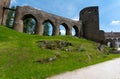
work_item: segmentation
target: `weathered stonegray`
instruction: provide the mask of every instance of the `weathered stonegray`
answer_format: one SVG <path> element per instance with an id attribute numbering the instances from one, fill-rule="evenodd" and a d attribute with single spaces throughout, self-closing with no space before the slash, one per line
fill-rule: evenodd
<path id="1" fill-rule="evenodd" d="M 99 30 L 99 16 L 98 7 L 96 6 L 92 6 L 94 7 L 90 7 L 84 8 L 85 9 L 81 10 L 80 15 L 80 19 L 82 22 L 82 35 L 83 37 L 94 41 L 101 42 L 105 40 L 104 33 L 104 31 Z"/>
<path id="2" fill-rule="evenodd" d="M 22 6 L 24 7 L 17 6 L 16 11 L 14 24 L 14 28 L 16 31 L 23 32 L 23 20 L 26 18 L 31 17 L 35 19 L 37 23 L 36 22 L 36 27 L 35 34 L 43 35 L 43 29 L 44 31 L 43 23 L 47 21 L 48 21 L 52 24 L 53 28 L 53 35 L 59 35 L 59 27 L 60 25 L 64 25 L 66 29 L 66 35 L 72 35 L 72 29 L 73 25 L 76 31 L 76 36 L 78 36 L 79 38 L 80 30 L 82 25 L 81 21 L 76 21 L 62 17 L 48 13 L 41 10 L 36 9 L 29 6 Z"/>
<path id="3" fill-rule="evenodd" d="M 12 0 L 0 0 L 0 23 L 1 25 L 5 25 L 6 24 L 7 14 L 8 10 L 3 8 L 6 8 L 4 7 L 8 8 L 10 4 L 10 1 Z"/>

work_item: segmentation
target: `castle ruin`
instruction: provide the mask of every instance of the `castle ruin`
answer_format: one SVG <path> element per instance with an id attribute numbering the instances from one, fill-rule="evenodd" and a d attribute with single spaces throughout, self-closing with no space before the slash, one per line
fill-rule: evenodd
<path id="1" fill-rule="evenodd" d="M 29 18 L 31 17 L 35 19 L 36 23 L 35 30 L 35 34 L 42 35 L 43 35 L 43 29 L 44 31 L 43 23 L 46 22 L 50 22 L 52 24 L 53 28 L 52 35 L 59 35 L 60 29 L 59 31 L 59 26 L 62 25 L 65 27 L 66 31 L 66 35 L 72 35 L 72 28 L 74 28 L 76 32 L 75 36 L 80 37 L 81 37 L 98 42 L 103 42 L 105 41 L 104 32 L 104 31 L 99 30 L 99 14 L 98 7 L 96 6 L 89 7 L 85 8 L 84 9 L 80 11 L 80 14 L 79 21 L 75 21 L 71 19 L 66 18 L 56 15 L 45 12 L 41 10 L 39 10 L 29 6 L 17 6 L 16 9 L 15 13 L 15 17 L 13 26 L 16 31 L 20 32 L 24 32 L 23 30 L 24 26 L 23 21 L 25 18 Z M 1 0 L 0 5 L 0 21 L 2 25 L 5 25 L 6 18 L 7 14 L 7 10 L 3 8 L 8 8 L 9 4 L 10 4 L 10 0 Z M 3 4 L 7 3 L 6 4 L 6 5 Z"/>

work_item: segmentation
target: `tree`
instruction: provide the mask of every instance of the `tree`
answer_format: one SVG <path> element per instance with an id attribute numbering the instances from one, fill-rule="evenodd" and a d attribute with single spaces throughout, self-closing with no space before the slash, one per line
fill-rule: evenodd
<path id="1" fill-rule="evenodd" d="M 48 36 L 49 36 L 50 30 L 49 32 L 50 27 L 49 22 L 45 22 L 47 23 L 44 23 L 44 31 L 43 35 Z"/>
<path id="2" fill-rule="evenodd" d="M 25 33 L 34 34 L 35 33 L 34 30 L 35 32 L 36 21 L 32 18 L 27 18 L 23 20 L 24 25 L 24 29 L 23 29 Z"/>
<path id="3" fill-rule="evenodd" d="M 7 19 L 6 22 L 6 26 L 12 28 L 14 20 L 14 14 L 15 6 L 13 6 L 12 5 L 11 10 L 8 11 Z"/>

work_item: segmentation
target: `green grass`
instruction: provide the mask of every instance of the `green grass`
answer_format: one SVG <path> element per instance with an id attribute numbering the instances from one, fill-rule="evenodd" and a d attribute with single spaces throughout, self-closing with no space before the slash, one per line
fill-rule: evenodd
<path id="1" fill-rule="evenodd" d="M 5 27 L 6 26 L 0 26 L 0 79 L 43 79 L 47 77 L 61 73 L 68 71 L 71 71 L 76 69 L 94 64 L 108 60 L 115 58 L 120 57 L 120 55 L 118 54 L 111 54 L 107 55 L 107 53 L 103 51 L 104 52 L 100 52 L 97 48 L 98 44 L 88 40 L 71 36 L 51 36 L 49 37 L 47 36 L 31 35 L 23 33 L 20 33 Z M 40 48 L 37 43 L 38 41 L 42 41 L 44 40 L 51 41 L 58 40 L 62 40 L 67 41 L 73 44 L 72 48 L 74 49 L 79 47 L 80 45 L 82 50 L 83 51 L 69 51 L 69 52 L 64 50 L 56 49 L 55 50 L 45 49 Z M 60 56 L 59 58 L 52 62 L 50 62 L 42 64 L 36 61 L 40 59 L 44 59 L 49 58 L 55 56 L 56 52 L 59 52 Z M 103 49 L 106 50 L 108 49 Z"/>

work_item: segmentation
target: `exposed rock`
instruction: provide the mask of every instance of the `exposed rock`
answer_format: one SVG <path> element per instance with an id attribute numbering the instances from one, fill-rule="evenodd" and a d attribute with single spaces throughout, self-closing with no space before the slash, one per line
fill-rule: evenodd
<path id="1" fill-rule="evenodd" d="M 57 40 L 53 41 L 42 41 L 36 42 L 39 44 L 37 45 L 44 49 L 51 49 L 52 50 L 57 49 L 61 49 L 65 47 L 72 46 L 72 44 L 66 41 L 60 41 Z"/>
<path id="2" fill-rule="evenodd" d="M 61 57 L 59 52 L 56 52 L 55 55 L 58 59 L 59 58 Z"/>

